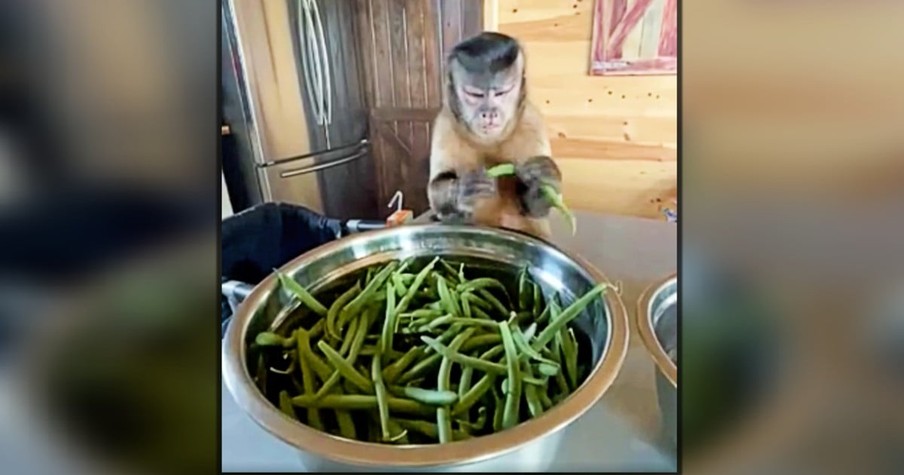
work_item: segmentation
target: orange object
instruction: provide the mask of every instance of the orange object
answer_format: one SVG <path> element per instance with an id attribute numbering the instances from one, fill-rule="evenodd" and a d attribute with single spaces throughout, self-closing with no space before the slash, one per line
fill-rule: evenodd
<path id="1" fill-rule="evenodd" d="M 413 213 L 411 210 L 403 209 L 398 209 L 389 216 L 386 220 L 387 226 L 397 226 L 405 223 L 413 219 Z"/>

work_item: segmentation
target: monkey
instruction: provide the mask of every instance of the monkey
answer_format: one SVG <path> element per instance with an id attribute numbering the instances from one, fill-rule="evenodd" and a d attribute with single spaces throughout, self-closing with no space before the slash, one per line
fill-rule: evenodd
<path id="1" fill-rule="evenodd" d="M 509 36 L 494 32 L 484 32 L 455 45 L 446 59 L 442 107 L 433 122 L 430 155 L 430 176 L 427 189 L 430 208 L 441 222 L 481 225 L 512 229 L 543 238 L 550 237 L 548 217 L 551 206 L 541 192 L 541 184 L 550 184 L 558 193 L 561 188 L 561 172 L 551 157 L 551 146 L 541 114 L 527 97 L 524 52 L 518 41 Z M 516 176 L 494 179 L 487 175 L 487 169 L 501 163 L 513 163 Z"/>

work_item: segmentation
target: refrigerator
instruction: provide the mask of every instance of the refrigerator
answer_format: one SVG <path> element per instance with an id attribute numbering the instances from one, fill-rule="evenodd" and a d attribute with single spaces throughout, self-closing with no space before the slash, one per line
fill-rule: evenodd
<path id="1" fill-rule="evenodd" d="M 222 67 L 222 148 L 223 170 L 234 212 L 262 202 L 281 202 L 302 205 L 328 216 L 342 219 L 379 218 L 373 161 L 368 135 L 368 115 L 356 28 L 356 0 L 227 0 L 222 3 L 221 41 Z"/>

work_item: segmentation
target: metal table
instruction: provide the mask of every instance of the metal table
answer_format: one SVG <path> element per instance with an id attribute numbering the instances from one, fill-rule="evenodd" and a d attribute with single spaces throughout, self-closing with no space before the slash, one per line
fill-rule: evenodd
<path id="1" fill-rule="evenodd" d="M 630 344 L 622 370 L 610 389 L 599 403 L 569 428 L 552 471 L 678 471 L 674 455 L 664 448 L 659 436 L 659 414 L 654 383 L 655 368 L 638 337 L 633 319 L 639 294 L 652 282 L 676 270 L 677 260 L 677 227 L 667 222 L 583 212 L 577 212 L 578 233 L 572 237 L 565 221 L 553 218 L 553 239 L 556 244 L 580 255 L 596 266 L 610 279 L 622 283 L 622 297 L 630 318 Z M 266 433 L 238 408 L 224 385 L 222 395 L 222 470 L 258 472 L 269 471 L 306 471 L 294 449 Z"/>

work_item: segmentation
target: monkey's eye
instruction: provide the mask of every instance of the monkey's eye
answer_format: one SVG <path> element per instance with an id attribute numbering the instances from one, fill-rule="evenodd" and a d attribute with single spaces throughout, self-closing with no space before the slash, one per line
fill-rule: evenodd
<path id="1" fill-rule="evenodd" d="M 494 97 L 499 97 L 504 95 L 508 93 L 512 90 L 512 88 L 508 88 L 508 89 L 496 91 L 494 93 Z"/>
<path id="2" fill-rule="evenodd" d="M 484 93 L 480 92 L 476 92 L 466 91 L 466 93 L 469 97 L 476 98 L 482 98 L 485 96 Z"/>

